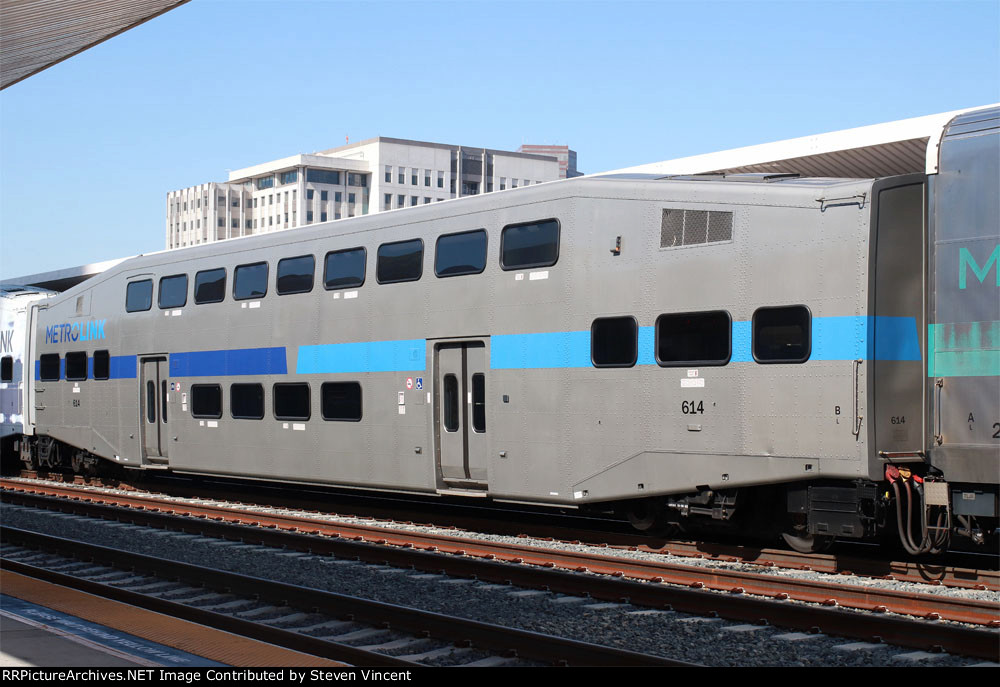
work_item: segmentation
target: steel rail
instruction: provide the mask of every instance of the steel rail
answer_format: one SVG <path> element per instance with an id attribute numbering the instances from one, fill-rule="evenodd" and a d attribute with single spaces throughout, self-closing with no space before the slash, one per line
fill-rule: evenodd
<path id="1" fill-rule="evenodd" d="M 4 526 L 0 528 L 0 535 L 5 543 L 15 543 L 26 547 L 52 550 L 60 555 L 110 564 L 148 575 L 207 587 L 276 604 L 317 612 L 328 612 L 347 617 L 354 621 L 452 642 L 459 646 L 472 646 L 507 656 L 530 659 L 558 665 L 599 667 L 604 666 L 695 666 L 695 664 L 513 628 L 455 617 L 404 606 L 384 603 L 312 588 L 302 587 L 237 573 L 163 559 Z M 322 645 L 336 644 L 291 632 L 278 631 L 303 640 L 298 646 L 315 646 L 316 650 L 331 652 L 351 649 L 355 660 L 361 660 L 361 665 L 421 666 L 412 662 L 343 645 L 327 648 Z M 139 595 L 169 612 L 185 613 L 186 606 L 156 598 Z M 1 565 L 14 571 L 15 562 L 3 559 Z M 111 588 L 107 595 L 122 592 L 127 590 Z M 199 609 L 191 609 L 198 613 L 217 614 Z M 339 660 L 327 652 L 318 655 Z M 144 605 L 138 598 L 129 602 Z M 107 586 L 89 582 L 99 588 Z M 283 643 L 288 648 L 302 650 Z M 95 591 L 100 597 L 107 594 Z"/>
<path id="2" fill-rule="evenodd" d="M 868 641 L 881 641 L 922 649 L 942 649 L 958 654 L 996 660 L 1000 632 L 952 625 L 920 622 L 879 614 L 862 616 L 833 608 L 776 601 L 739 594 L 718 594 L 694 588 L 634 581 L 620 576 L 593 576 L 529 565 L 512 565 L 493 559 L 459 555 L 446 556 L 409 546 L 393 547 L 361 541 L 361 537 L 331 538 L 258 527 L 237 525 L 221 520 L 196 519 L 147 510 L 139 510 L 5 491 L 2 498 L 34 506 L 192 533 L 325 555 L 422 570 L 615 601 L 626 600 L 639 605 L 720 617 L 743 622 L 763 622 L 808 631 L 816 631 Z"/>
<path id="3" fill-rule="evenodd" d="M 620 549 L 753 565 L 769 568 L 783 568 L 987 591 L 1000 591 L 1000 570 L 957 565 L 948 561 L 956 557 L 909 560 L 892 560 L 843 551 L 834 554 L 804 553 L 752 545 L 652 538 L 648 535 L 621 532 L 616 529 L 593 529 L 593 525 L 577 527 L 553 524 L 550 517 L 542 523 L 518 520 L 498 522 L 494 513 L 488 516 L 463 513 L 467 509 L 477 512 L 484 508 L 481 504 L 460 506 L 449 503 L 447 510 L 458 508 L 461 514 L 435 515 L 435 519 L 445 516 L 452 527 L 565 542 L 604 546 L 611 550 Z M 364 518 L 373 517 L 394 524 L 402 520 L 404 525 L 428 516 L 427 512 L 401 509 L 397 503 L 391 507 L 392 519 L 388 519 L 384 505 L 378 507 L 353 504 L 345 515 Z M 290 498 L 286 495 L 272 494 L 257 505 L 308 511 L 312 507 L 329 507 L 329 502 L 320 504 L 310 500 L 312 492 Z M 179 485 L 171 481 L 164 490 L 170 497 L 201 497 L 204 486 Z M 96 478 L 84 478 L 76 475 L 72 484 L 92 486 L 106 486 Z M 229 496 L 227 491 L 215 496 L 220 500 L 246 501 L 246 491 Z M 274 491 L 273 487 L 255 483 L 251 485 L 236 484 L 257 493 Z M 426 503 L 408 504 L 438 510 L 443 505 Z M 37 478 L 37 473 L 24 471 L 22 477 Z M 362 497 L 339 495 L 352 502 Z M 120 483 L 110 488 L 127 488 Z M 579 518 L 582 522 L 591 523 L 591 519 Z"/>
<path id="4" fill-rule="evenodd" d="M 44 487 L 72 498 L 156 511 L 179 512 L 189 516 L 233 523 L 278 528 L 310 534 L 345 538 L 396 547 L 414 548 L 502 561 L 621 577 L 742 594 L 790 599 L 803 602 L 882 612 L 1000 627 L 1000 605 L 978 600 L 899 591 L 730 570 L 635 559 L 477 540 L 468 538 L 403 531 L 377 526 L 347 524 L 290 515 L 250 513 L 226 507 L 178 503 L 168 504 L 151 497 L 104 495 L 81 496 L 61 487 Z"/>

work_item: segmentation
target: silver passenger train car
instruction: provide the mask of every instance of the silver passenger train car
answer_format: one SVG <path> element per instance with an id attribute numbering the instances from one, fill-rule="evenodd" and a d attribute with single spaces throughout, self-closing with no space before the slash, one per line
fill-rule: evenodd
<path id="1" fill-rule="evenodd" d="M 640 529 L 655 531 L 672 525 L 780 533 L 797 549 L 817 549 L 836 537 L 873 538 L 887 529 L 915 553 L 941 550 L 955 533 L 980 541 L 996 529 L 1000 428 L 998 111 L 953 121 L 941 145 L 941 173 L 873 179 L 798 178 L 792 175 L 638 176 L 586 177 L 134 258 L 38 305 L 31 348 L 35 369 L 19 456 L 27 465 L 117 466 L 618 511 Z"/>

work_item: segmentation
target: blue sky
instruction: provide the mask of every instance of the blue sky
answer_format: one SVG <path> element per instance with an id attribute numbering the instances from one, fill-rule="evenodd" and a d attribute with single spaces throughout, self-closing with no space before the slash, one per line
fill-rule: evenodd
<path id="1" fill-rule="evenodd" d="M 505 149 L 525 143 L 566 143 L 578 152 L 579 169 L 593 172 L 1000 101 L 1000 0 L 937 2 L 350 2 L 311 0 L 195 0 L 0 92 L 0 279 L 164 248 L 166 192 L 200 183 L 225 180 L 227 171 L 297 153 L 315 151 L 379 135 Z"/>

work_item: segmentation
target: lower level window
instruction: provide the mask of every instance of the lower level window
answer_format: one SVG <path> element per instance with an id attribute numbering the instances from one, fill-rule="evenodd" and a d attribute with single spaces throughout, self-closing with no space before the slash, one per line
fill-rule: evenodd
<path id="1" fill-rule="evenodd" d="M 762 308 L 754 312 L 752 323 L 753 335 L 753 356 L 758 363 L 802 363 L 809 359 L 811 352 L 811 314 L 808 308 L 802 305 Z"/>
<path id="2" fill-rule="evenodd" d="M 323 384 L 321 388 L 322 404 L 322 415 L 324 420 L 333 421 L 360 421 L 362 417 L 362 398 L 361 385 L 356 382 L 330 382 Z"/>
<path id="3" fill-rule="evenodd" d="M 592 361 L 595 367 L 630 367 L 636 364 L 637 358 L 637 339 L 638 329 L 636 319 L 630 316 L 623 317 L 601 318 L 594 320 L 591 331 L 592 335 Z"/>
<path id="4" fill-rule="evenodd" d="M 293 420 L 304 421 L 309 420 L 311 415 L 310 394 L 309 384 L 303 383 L 285 383 L 273 385 L 273 407 L 274 417 L 279 420 Z"/>
<path id="5" fill-rule="evenodd" d="M 219 419 L 222 415 L 222 391 L 220 385 L 192 385 L 191 392 L 192 403 L 191 408 L 193 417 L 200 418 Z"/>
<path id="6" fill-rule="evenodd" d="M 264 415 L 264 393 L 262 384 L 234 384 L 230 386 L 231 396 L 231 416 L 236 419 L 262 419 Z"/>

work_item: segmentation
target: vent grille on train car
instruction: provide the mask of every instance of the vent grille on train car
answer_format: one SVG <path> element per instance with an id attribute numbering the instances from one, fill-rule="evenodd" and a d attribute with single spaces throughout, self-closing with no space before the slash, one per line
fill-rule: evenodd
<path id="1" fill-rule="evenodd" d="M 733 212 L 677 209 L 664 209 L 662 214 L 661 229 L 661 248 L 667 248 L 727 241 L 732 239 Z"/>

